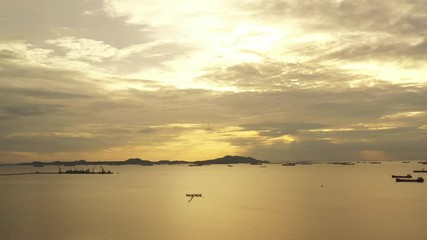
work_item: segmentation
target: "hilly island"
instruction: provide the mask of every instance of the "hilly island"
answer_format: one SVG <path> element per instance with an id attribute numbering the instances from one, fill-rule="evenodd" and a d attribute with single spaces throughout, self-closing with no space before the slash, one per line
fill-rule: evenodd
<path id="1" fill-rule="evenodd" d="M 138 158 L 131 158 L 127 160 L 121 161 L 88 161 L 84 160 L 66 161 L 60 161 L 46 162 L 36 161 L 29 163 L 22 163 L 19 165 L 31 165 L 35 166 L 48 165 L 63 165 L 67 166 L 88 165 L 140 165 L 144 166 L 161 165 L 167 165 L 186 164 L 199 165 L 222 164 L 258 164 L 269 163 L 269 161 L 262 160 L 258 160 L 252 157 L 234 156 L 227 155 L 223 157 L 209 160 L 190 161 L 180 160 L 165 160 L 155 161 L 145 160 Z"/>

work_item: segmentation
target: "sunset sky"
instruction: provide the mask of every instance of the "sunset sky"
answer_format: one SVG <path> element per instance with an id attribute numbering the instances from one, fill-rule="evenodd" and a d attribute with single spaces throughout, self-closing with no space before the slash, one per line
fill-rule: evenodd
<path id="1" fill-rule="evenodd" d="M 70 1 L 48 0 L 1 0 L 0 8 L 0 162 L 48 161 L 85 159 L 90 161 L 105 160 L 123 160 L 133 157 L 151 160 L 200 160 L 232 155 L 243 155 L 271 161 L 340 161 L 427 160 L 427 1 L 419 0 L 158 0 L 76 0 Z"/>

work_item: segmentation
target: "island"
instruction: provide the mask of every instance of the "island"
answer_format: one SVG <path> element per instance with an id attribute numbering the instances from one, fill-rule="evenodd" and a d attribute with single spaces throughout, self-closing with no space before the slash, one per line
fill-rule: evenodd
<path id="1" fill-rule="evenodd" d="M 260 165 L 270 163 L 269 161 L 262 160 L 258 160 L 252 157 L 236 156 L 226 155 L 226 156 L 219 158 L 207 160 L 192 161 L 176 160 L 165 160 L 155 161 L 145 160 L 138 158 L 132 158 L 122 161 L 88 161 L 84 160 L 66 161 L 61 161 L 45 162 L 37 161 L 29 163 L 21 163 L 17 165 L 31 165 L 35 167 L 40 167 L 52 165 L 57 166 L 76 166 L 99 165 L 137 165 L 144 166 L 163 165 L 167 165 L 190 164 L 195 166 L 199 166 L 215 164 L 245 164 Z"/>

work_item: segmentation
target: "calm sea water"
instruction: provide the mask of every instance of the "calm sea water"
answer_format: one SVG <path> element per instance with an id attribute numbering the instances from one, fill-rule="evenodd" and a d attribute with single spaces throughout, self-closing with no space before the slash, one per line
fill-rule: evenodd
<path id="1" fill-rule="evenodd" d="M 127 239 L 131 240 L 150 239 L 156 240 L 171 239 L 199 240 L 272 239 L 276 240 L 307 239 L 329 240 L 334 239 L 363 239 L 388 240 L 396 239 L 427 240 L 427 183 L 395 183 L 390 174 L 412 174 L 412 170 L 422 168 L 422 164 L 414 163 L 405 164 L 398 162 L 375 164 L 358 164 L 354 166 L 346 166 L 322 164 L 306 166 L 284 167 L 280 165 L 269 165 L 264 168 L 249 165 L 188 167 L 184 166 L 120 166 L 107 168 L 120 174 L 108 175 L 40 175 L 0 176 L 0 239 L 62 240 L 94 240 Z M 56 171 L 56 167 L 37 168 L 20 166 L 0 166 L 0 172 Z M 204 196 L 188 202 L 187 193 L 200 193 Z"/>

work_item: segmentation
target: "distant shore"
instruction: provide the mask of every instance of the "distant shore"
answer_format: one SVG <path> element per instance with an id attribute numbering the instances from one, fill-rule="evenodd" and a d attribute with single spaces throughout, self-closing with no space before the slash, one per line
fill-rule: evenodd
<path id="1" fill-rule="evenodd" d="M 51 166 L 49 165 L 58 166 L 67 166 L 102 165 L 139 165 L 143 166 L 162 165 L 168 165 L 191 164 L 203 165 L 218 164 L 256 164 L 271 163 L 268 161 L 258 160 L 252 157 L 234 156 L 227 155 L 221 158 L 214 159 L 208 160 L 192 161 L 176 160 L 165 160 L 155 161 L 145 160 L 138 158 L 132 158 L 122 161 L 89 161 L 85 160 L 65 161 L 61 161 L 45 162 L 37 161 L 26 163 L 19 163 L 13 165 L 31 165 L 36 167 Z"/>

